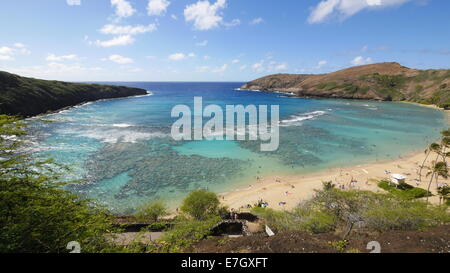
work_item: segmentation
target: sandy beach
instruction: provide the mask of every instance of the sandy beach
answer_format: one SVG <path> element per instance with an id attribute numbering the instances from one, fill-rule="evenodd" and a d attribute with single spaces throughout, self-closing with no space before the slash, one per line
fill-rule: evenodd
<path id="1" fill-rule="evenodd" d="M 409 155 L 393 160 L 325 170 L 323 171 L 302 176 L 280 176 L 262 177 L 257 182 L 253 181 L 249 181 L 249 187 L 220 195 L 222 203 L 236 210 L 244 210 L 247 205 L 253 205 L 261 199 L 268 203 L 270 208 L 282 210 L 285 209 L 290 209 L 297 206 L 299 202 L 309 199 L 314 195 L 314 189 L 322 189 L 322 182 L 331 181 L 338 187 L 346 189 L 369 190 L 376 192 L 384 192 L 377 185 L 378 181 L 384 179 L 390 179 L 391 174 L 401 174 L 407 177 L 406 182 L 412 186 L 427 189 L 430 180 L 426 176 L 427 170 L 423 168 L 422 175 L 422 182 L 419 184 L 419 169 L 426 156 L 423 150 L 416 150 Z M 425 166 L 430 166 L 432 161 L 436 160 L 436 154 L 430 154 L 426 162 Z M 450 179 L 439 178 L 439 183 L 445 183 L 450 185 Z M 434 196 L 429 199 L 432 203 L 439 203 L 439 197 Z M 430 189 L 433 194 L 436 193 L 436 183 L 433 182 Z M 445 111 L 449 119 L 450 111 Z"/>

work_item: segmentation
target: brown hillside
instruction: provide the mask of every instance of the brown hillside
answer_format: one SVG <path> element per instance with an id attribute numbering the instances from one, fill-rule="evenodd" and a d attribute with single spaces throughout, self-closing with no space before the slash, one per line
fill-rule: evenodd
<path id="1" fill-rule="evenodd" d="M 392 62 L 390 63 L 382 63 L 353 67 L 328 74 L 308 75 L 282 74 L 270 75 L 245 84 L 240 89 L 268 91 L 274 91 L 294 93 L 300 96 L 358 99 L 409 101 L 427 104 L 434 104 L 444 107 L 450 107 L 450 70 L 420 70 L 408 68 Z"/>

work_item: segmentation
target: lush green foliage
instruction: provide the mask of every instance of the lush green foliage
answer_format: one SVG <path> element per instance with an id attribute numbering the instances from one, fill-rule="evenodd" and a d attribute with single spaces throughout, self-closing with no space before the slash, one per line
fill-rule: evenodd
<path id="1" fill-rule="evenodd" d="M 107 85 L 71 83 L 56 81 L 49 81 L 22 77 L 5 72 L 0 72 L 0 114 L 7 114 L 27 116 L 35 115 L 55 110 L 85 102 L 101 99 L 115 98 L 146 94 L 145 90 L 141 89 L 125 87 Z"/>
<path id="2" fill-rule="evenodd" d="M 181 217 L 178 217 L 178 223 L 174 227 L 174 228 L 165 233 L 164 237 L 158 241 L 154 248 L 150 248 L 150 252 L 161 252 L 166 253 L 168 252 L 173 253 L 180 252 L 191 246 L 193 244 L 205 238 L 211 234 L 211 230 L 213 226 L 220 222 L 221 218 L 217 216 L 214 216 L 207 219 L 201 220 L 194 220 Z"/>
<path id="3" fill-rule="evenodd" d="M 269 209 L 256 208 L 252 211 L 262 218 L 266 220 L 268 225 L 279 231 L 293 230 L 297 230 L 315 233 L 326 232 L 336 230 L 346 230 L 350 232 L 354 226 L 373 231 L 401 230 L 420 229 L 432 226 L 446 224 L 450 223 L 450 215 L 446 206 L 435 206 L 419 200 L 406 199 L 392 194 L 386 194 L 355 190 L 349 191 L 344 191 L 333 188 L 328 189 L 317 192 L 315 197 L 308 201 L 304 202 L 297 208 L 290 211 L 276 211 Z"/>
<path id="4" fill-rule="evenodd" d="M 296 230 L 312 233 L 320 233 L 332 231 L 336 228 L 335 224 L 336 222 L 334 216 L 325 211 L 300 208 L 297 208 L 290 211 L 279 211 L 268 208 L 255 207 L 251 211 L 260 218 L 264 219 L 270 227 L 279 232 L 283 231 Z"/>
<path id="5" fill-rule="evenodd" d="M 86 200 L 80 200 L 78 196 L 62 189 L 63 183 L 58 182 L 61 178 L 60 174 L 55 171 L 55 164 L 50 160 L 38 162 L 24 154 L 20 154 L 18 149 L 23 145 L 20 136 L 24 135 L 23 124 L 14 118 L 6 116 L 0 116 L 0 232 L 1 236 L 0 243 L 0 252 L 67 252 L 66 247 L 70 241 L 76 241 L 80 243 L 83 252 L 99 251 L 108 247 L 104 234 L 108 233 L 111 229 L 110 221 L 103 210 L 94 206 Z M 62 170 L 60 166 L 56 166 L 58 170 Z"/>
<path id="6" fill-rule="evenodd" d="M 216 194 L 211 192 L 208 192 L 204 190 L 197 190 L 192 192 L 184 199 L 181 207 L 181 211 L 189 215 L 197 220 L 203 220 L 214 215 L 218 215 L 220 212 L 220 202 Z"/>
<path id="7" fill-rule="evenodd" d="M 439 196 L 440 196 L 441 201 L 444 201 L 445 204 L 450 205 L 450 186 L 440 186 L 437 191 Z"/>
<path id="8" fill-rule="evenodd" d="M 323 82 L 325 83 L 321 83 L 316 86 L 319 89 L 321 89 L 329 91 L 337 89 L 340 89 L 344 91 L 349 94 L 363 93 L 365 94 L 369 89 L 369 87 L 362 87 L 355 85 L 351 83 L 345 83 L 339 84 L 335 82 Z"/>
<path id="9" fill-rule="evenodd" d="M 400 198 L 411 199 L 424 198 L 422 197 L 432 196 L 432 195 L 429 191 L 419 188 L 413 187 L 407 184 L 403 185 L 400 185 L 397 187 L 388 181 L 380 181 L 378 184 L 379 187 L 383 189 Z"/>
<path id="10" fill-rule="evenodd" d="M 414 230 L 423 229 L 427 227 L 447 224 L 450 223 L 450 214 L 449 214 L 446 206 L 435 206 L 419 200 L 408 200 L 392 198 L 385 198 L 382 202 L 378 202 L 369 209 L 363 213 L 368 228 L 377 231 L 400 230 Z"/>
<path id="11" fill-rule="evenodd" d="M 136 212 L 136 217 L 138 220 L 143 222 L 150 221 L 154 223 L 158 221 L 160 218 L 168 215 L 168 209 L 164 202 L 160 201 L 156 201 L 146 204 L 139 208 L 137 214 Z"/>

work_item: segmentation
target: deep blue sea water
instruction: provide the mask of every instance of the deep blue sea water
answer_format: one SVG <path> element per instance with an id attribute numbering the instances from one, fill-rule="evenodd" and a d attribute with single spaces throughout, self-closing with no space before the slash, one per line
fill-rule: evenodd
<path id="1" fill-rule="evenodd" d="M 55 158 L 58 162 L 68 165 L 73 169 L 70 179 L 83 179 L 83 183 L 69 186 L 70 189 L 87 197 L 94 198 L 114 212 L 121 213 L 130 212 L 143 203 L 158 199 L 163 199 L 174 205 L 192 190 L 202 188 L 218 192 L 230 191 L 256 181 L 256 177 L 279 174 L 300 174 L 335 167 L 395 158 L 412 151 L 422 149 L 429 143 L 438 138 L 439 133 L 447 124 L 445 115 L 440 111 L 411 104 L 384 102 L 324 99 L 301 99 L 280 94 L 235 90 L 243 83 L 164 83 L 126 82 L 113 84 L 141 88 L 151 91 L 151 96 L 109 100 L 90 103 L 54 114 L 47 115 L 43 118 L 54 122 L 48 123 L 31 118 L 31 128 L 38 156 Z M 274 152 L 261 152 L 257 141 L 204 141 L 176 142 L 170 136 L 170 128 L 175 119 L 171 117 L 172 107 L 179 104 L 193 105 L 194 96 L 202 96 L 204 105 L 213 104 L 224 106 L 228 104 L 257 105 L 279 105 L 282 124 L 280 131 L 280 148 Z"/>

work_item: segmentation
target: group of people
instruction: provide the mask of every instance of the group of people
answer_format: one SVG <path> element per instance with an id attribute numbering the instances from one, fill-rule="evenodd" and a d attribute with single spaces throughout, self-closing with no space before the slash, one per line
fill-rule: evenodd
<path id="1" fill-rule="evenodd" d="M 264 199 L 259 199 L 258 202 L 257 207 L 259 207 L 264 208 L 269 207 L 269 203 L 264 201 L 262 200 Z"/>

